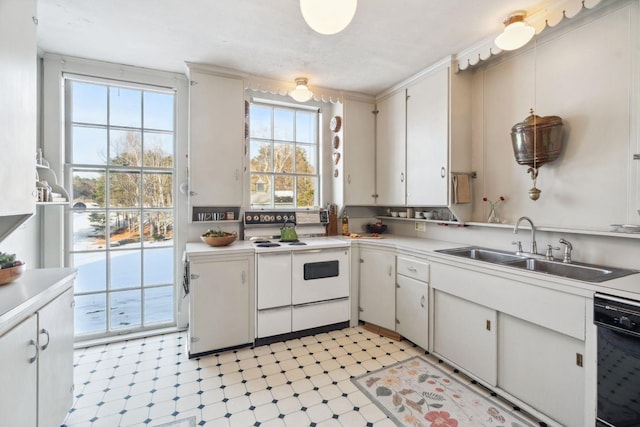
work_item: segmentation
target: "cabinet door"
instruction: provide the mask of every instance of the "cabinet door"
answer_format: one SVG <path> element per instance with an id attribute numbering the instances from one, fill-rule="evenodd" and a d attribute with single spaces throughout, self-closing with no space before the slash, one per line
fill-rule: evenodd
<path id="1" fill-rule="evenodd" d="M 585 353 L 584 342 L 520 319 L 500 313 L 499 328 L 498 386 L 518 398 L 565 426 L 582 426 L 587 425 L 584 419 L 584 403 L 585 369 L 580 364 L 589 362 L 580 360 Z"/>
<path id="2" fill-rule="evenodd" d="M 73 347 L 74 337 L 73 304 L 73 290 L 69 289 L 38 311 L 39 354 L 38 369 L 38 412 L 39 426 L 56 426 L 61 425 L 73 402 Z"/>
<path id="3" fill-rule="evenodd" d="M 496 360 L 497 354 L 496 311 L 440 291 L 434 291 L 434 352 L 482 380 L 492 386 L 496 386 Z"/>
<path id="4" fill-rule="evenodd" d="M 375 194 L 375 105 L 370 103 L 350 100 L 345 100 L 343 113 L 344 119 L 344 141 L 342 142 L 344 157 L 344 204 L 360 206 L 374 205 L 376 201 Z"/>
<path id="5" fill-rule="evenodd" d="M 191 72 L 189 123 L 189 149 L 191 206 L 242 206 L 243 149 L 244 125 L 244 93 L 242 80 L 222 77 L 196 72 Z"/>
<path id="6" fill-rule="evenodd" d="M 2 418 L 0 424 L 8 426 L 22 426 L 31 427 L 36 425 L 37 403 L 37 365 L 36 361 L 37 349 L 37 316 L 32 316 L 0 337 L 0 355 L 2 355 L 2 362 L 0 366 L 0 382 L 3 386 L 0 401 L 0 412 Z"/>
<path id="7" fill-rule="evenodd" d="M 428 319 L 427 284 L 423 282 L 405 276 L 397 275 L 396 300 L 396 332 L 418 345 L 424 349 L 428 349 Z"/>
<path id="8" fill-rule="evenodd" d="M 248 343 L 251 341 L 250 332 L 250 313 L 249 288 L 250 284 L 248 260 L 224 260 L 226 261 L 191 262 L 191 272 L 199 277 L 191 280 L 190 307 L 190 355 Z"/>
<path id="9" fill-rule="evenodd" d="M 360 265 L 359 312 L 359 319 L 391 330 L 395 330 L 395 256 L 385 252 L 363 248 L 361 248 L 360 257 L 361 261 Z"/>
<path id="10" fill-rule="evenodd" d="M 406 94 L 404 90 L 394 94 L 378 103 L 378 114 L 376 120 L 377 137 L 376 156 L 376 189 L 378 196 L 377 205 L 405 205 L 406 181 L 405 177 L 406 161 Z"/>
<path id="11" fill-rule="evenodd" d="M 257 257 L 257 306 L 258 310 L 292 305 L 292 279 L 291 275 L 292 267 L 291 252 L 282 252 L 280 253 L 259 254 Z"/>
<path id="12" fill-rule="evenodd" d="M 0 150 L 3 154 L 0 158 L 0 181 L 2 185 L 2 203 L 0 203 L 0 215 L 16 215 L 11 218 L 4 218 L 0 223 L 0 236 L 26 218 L 35 211 L 35 169 L 37 106 L 36 83 L 38 79 L 36 67 L 37 63 L 37 33 L 33 17 L 37 16 L 35 0 L 11 0 L 0 2 L 0 43 L 0 102 L 0 127 L 1 131 Z"/>
<path id="13" fill-rule="evenodd" d="M 449 175 L 448 164 L 449 140 L 448 136 L 449 116 L 449 92 L 448 67 L 430 75 L 407 89 L 407 204 L 436 206 L 448 204 Z"/>

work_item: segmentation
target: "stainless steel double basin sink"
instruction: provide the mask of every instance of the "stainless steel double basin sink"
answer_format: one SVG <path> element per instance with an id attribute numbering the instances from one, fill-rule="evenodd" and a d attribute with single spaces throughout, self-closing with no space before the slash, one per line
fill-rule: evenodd
<path id="1" fill-rule="evenodd" d="M 507 266 L 578 280 L 589 282 L 598 283 L 640 272 L 638 270 L 626 269 L 573 262 L 569 263 L 553 260 L 541 259 L 523 254 L 472 246 L 449 249 L 437 250 L 435 252 Z"/>

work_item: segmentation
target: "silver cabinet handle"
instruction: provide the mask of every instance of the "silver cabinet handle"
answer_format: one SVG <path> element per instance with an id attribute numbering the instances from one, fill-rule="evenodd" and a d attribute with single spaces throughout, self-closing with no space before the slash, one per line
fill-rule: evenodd
<path id="1" fill-rule="evenodd" d="M 418 271 L 417 270 L 415 267 L 411 266 L 407 268 L 409 270 L 407 271 L 414 272 L 414 273 Z"/>
<path id="2" fill-rule="evenodd" d="M 392 274 L 393 267 L 391 266 L 389 266 L 388 273 L 389 276 L 393 275 Z"/>
<path id="3" fill-rule="evenodd" d="M 50 336 L 49 331 L 43 328 L 40 333 L 46 335 L 47 339 L 47 342 L 43 345 L 40 346 L 40 350 L 45 351 L 48 346 L 50 342 Z"/>
<path id="4" fill-rule="evenodd" d="M 420 299 L 420 304 L 423 309 L 425 306 L 425 302 L 426 300 L 424 295 L 422 295 Z"/>
<path id="5" fill-rule="evenodd" d="M 29 363 L 31 364 L 35 362 L 38 358 L 39 354 L 39 348 L 35 340 L 31 339 L 28 345 L 31 346 L 33 346 L 35 349 L 35 354 L 33 357 L 29 358 Z"/>
<path id="6" fill-rule="evenodd" d="M 445 167 L 442 167 L 441 170 L 441 178 L 445 178 L 446 172 Z"/>
<path id="7" fill-rule="evenodd" d="M 347 179 L 348 184 L 351 184 L 351 174 L 348 174 Z"/>
<path id="8" fill-rule="evenodd" d="M 246 276 L 245 272 L 243 269 L 241 277 L 242 283 L 243 284 L 245 284 Z"/>
<path id="9" fill-rule="evenodd" d="M 405 176 L 404 172 L 402 172 L 401 175 L 401 180 L 399 181 L 404 182 Z"/>
<path id="10" fill-rule="evenodd" d="M 189 191 L 189 195 L 192 196 L 194 196 L 198 194 L 197 192 L 193 191 Z"/>

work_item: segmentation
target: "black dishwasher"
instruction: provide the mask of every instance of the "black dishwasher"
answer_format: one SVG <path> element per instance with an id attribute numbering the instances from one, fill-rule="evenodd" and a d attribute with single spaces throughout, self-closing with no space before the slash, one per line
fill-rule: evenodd
<path id="1" fill-rule="evenodd" d="M 596 427 L 640 427 L 640 302 L 632 300 L 601 294 L 596 294 L 594 300 L 594 323 L 598 326 L 597 349 L 598 353 L 597 410 Z"/>

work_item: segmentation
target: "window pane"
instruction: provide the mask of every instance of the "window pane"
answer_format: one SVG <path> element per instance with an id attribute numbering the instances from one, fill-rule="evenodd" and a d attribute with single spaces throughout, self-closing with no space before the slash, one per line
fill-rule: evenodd
<path id="1" fill-rule="evenodd" d="M 316 164 L 315 147 L 307 145 L 296 145 L 296 173 L 303 174 L 315 174 L 316 172 L 315 166 Z"/>
<path id="2" fill-rule="evenodd" d="M 277 140 L 292 141 L 294 140 L 294 111 L 288 110 L 274 109 L 274 134 L 273 139 Z"/>
<path id="3" fill-rule="evenodd" d="M 102 171 L 93 172 L 84 170 L 75 170 L 72 172 L 73 180 L 72 195 L 74 208 L 88 208 L 105 207 L 106 200 L 105 197 L 105 173 Z"/>
<path id="4" fill-rule="evenodd" d="M 149 167 L 154 167 L 171 168 L 173 165 L 173 135 L 171 134 L 152 132 L 144 132 L 144 166 Z"/>
<path id="5" fill-rule="evenodd" d="M 316 125 L 315 121 L 316 117 L 316 113 L 308 112 L 296 111 L 296 141 L 301 142 L 314 143 L 316 140 Z"/>
<path id="6" fill-rule="evenodd" d="M 71 121 L 76 123 L 107 124 L 107 86 L 80 82 L 72 82 Z"/>
<path id="7" fill-rule="evenodd" d="M 109 242 L 109 248 L 118 247 L 140 247 L 141 242 L 140 223 L 140 213 L 136 211 L 111 211 L 109 215 L 109 225 L 110 229 Z"/>
<path id="8" fill-rule="evenodd" d="M 110 135 L 110 163 L 112 164 L 124 166 L 140 166 L 142 159 L 142 147 L 141 132 L 130 130 L 126 131 L 122 130 L 111 130 Z"/>
<path id="9" fill-rule="evenodd" d="M 294 178 L 291 176 L 276 176 L 275 179 L 275 206 L 285 208 L 294 207 L 293 188 Z"/>
<path id="10" fill-rule="evenodd" d="M 285 144 L 275 143 L 274 146 L 274 172 L 281 173 L 294 173 L 293 164 L 293 144 Z"/>
<path id="11" fill-rule="evenodd" d="M 145 212 L 143 231 L 144 229 L 143 238 L 146 247 L 170 246 L 173 245 L 173 215 L 172 211 L 154 211 L 154 212 Z"/>
<path id="12" fill-rule="evenodd" d="M 111 289 L 119 289 L 137 287 L 141 287 L 141 251 L 137 250 L 127 250 L 123 251 L 110 251 L 110 279 Z"/>
<path id="13" fill-rule="evenodd" d="M 166 286 L 168 287 L 163 287 L 147 289 L 144 292 L 144 323 L 147 325 L 157 323 L 164 323 L 173 322 L 174 290 L 173 286 Z"/>
<path id="14" fill-rule="evenodd" d="M 110 114 L 109 119 L 111 126 L 141 127 L 142 111 L 141 97 L 142 95 L 140 90 L 115 87 L 110 87 L 109 96 Z"/>
<path id="15" fill-rule="evenodd" d="M 114 172 L 110 174 L 109 186 L 110 206 L 113 207 L 139 207 L 140 203 L 140 197 L 139 193 L 140 187 L 140 174 L 136 172 Z"/>
<path id="16" fill-rule="evenodd" d="M 74 298 L 75 305 L 74 314 L 74 326 L 76 334 L 101 333 L 106 331 L 106 294 L 102 293 L 93 295 L 76 295 Z"/>
<path id="17" fill-rule="evenodd" d="M 170 94 L 144 91 L 144 128 L 162 130 L 173 131 L 174 127 L 174 95 Z"/>
<path id="18" fill-rule="evenodd" d="M 258 206 L 266 206 L 268 207 L 273 206 L 272 195 L 272 189 L 271 185 L 272 181 L 271 175 L 255 174 L 251 174 L 251 204 Z"/>
<path id="19" fill-rule="evenodd" d="M 296 182 L 297 186 L 296 190 L 297 200 L 297 207 L 309 207 L 317 205 L 316 201 L 317 187 L 317 179 L 314 177 L 297 177 Z"/>
<path id="20" fill-rule="evenodd" d="M 106 290 L 106 263 L 105 265 L 106 256 L 106 252 L 92 253 L 84 253 L 74 254 L 72 258 L 72 264 L 78 271 L 74 284 L 75 292 L 79 293 L 101 291 Z"/>
<path id="21" fill-rule="evenodd" d="M 272 147 L 271 143 L 251 140 L 250 149 L 250 153 L 251 163 L 250 167 L 252 172 L 268 172 L 272 171 Z"/>
<path id="22" fill-rule="evenodd" d="M 146 173 L 143 175 L 144 207 L 171 207 L 173 204 L 172 195 L 173 175 L 170 173 L 166 173 Z"/>
<path id="23" fill-rule="evenodd" d="M 129 291 L 115 292 L 110 295 L 111 321 L 111 329 L 122 329 L 135 327 L 141 325 L 141 290 L 133 290 Z"/>
<path id="24" fill-rule="evenodd" d="M 271 107 L 252 105 L 250 111 L 250 137 L 257 138 L 272 139 L 272 128 Z"/>
<path id="25" fill-rule="evenodd" d="M 149 249 L 144 251 L 144 286 L 160 285 L 167 284 L 174 284 L 174 279 L 173 256 L 174 252 L 172 247 L 156 249 Z"/>
<path id="26" fill-rule="evenodd" d="M 106 129 L 96 128 L 92 128 L 74 125 L 72 128 L 72 162 L 76 164 L 81 164 L 102 165 L 106 164 L 107 154 L 107 133 Z"/>

